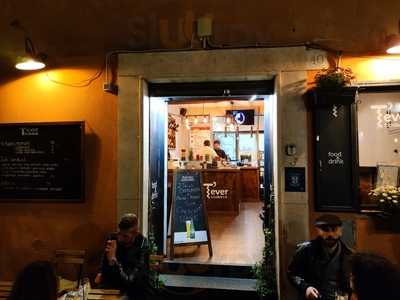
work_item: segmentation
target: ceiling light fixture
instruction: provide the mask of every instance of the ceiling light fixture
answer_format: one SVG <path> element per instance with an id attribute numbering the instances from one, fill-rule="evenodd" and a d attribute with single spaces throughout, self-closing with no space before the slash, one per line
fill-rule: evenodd
<path id="1" fill-rule="evenodd" d="M 386 53 L 391 54 L 400 54 L 400 19 L 398 25 L 398 30 L 397 34 L 395 34 L 389 35 L 386 39 Z"/>
<path id="2" fill-rule="evenodd" d="M 400 34 L 394 34 L 387 37 L 387 47 L 386 52 L 389 54 L 400 54 Z"/>

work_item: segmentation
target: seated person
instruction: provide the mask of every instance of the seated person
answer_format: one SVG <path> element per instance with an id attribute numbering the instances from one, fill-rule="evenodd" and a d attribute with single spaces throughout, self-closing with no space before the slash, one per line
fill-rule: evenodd
<path id="1" fill-rule="evenodd" d="M 324 214 L 317 218 L 314 225 L 317 229 L 318 234 L 318 238 L 302 244 L 296 252 L 288 268 L 288 276 L 289 280 L 298 291 L 298 299 L 317 300 L 315 299 L 336 300 L 336 293 L 348 294 L 350 290 L 350 272 L 348 264 L 353 251 L 345 245 L 341 238 L 342 234 L 342 221 L 336 215 Z"/>
<path id="2" fill-rule="evenodd" d="M 350 284 L 352 289 L 352 300 L 372 300 L 379 299 L 392 300 L 400 298 L 400 273 L 399 268 L 385 258 L 374 254 L 368 254 L 361 253 L 354 255 L 351 261 L 351 280 Z"/>
<path id="3" fill-rule="evenodd" d="M 46 261 L 37 261 L 27 265 L 18 275 L 14 283 L 9 297 L 7 298 L 10 300 L 57 300 L 58 284 L 58 279 L 55 273 L 55 271 L 51 263 Z"/>
<path id="4" fill-rule="evenodd" d="M 143 299 L 149 286 L 148 283 L 148 271 L 149 251 L 147 239 L 138 231 L 138 220 L 136 214 L 124 214 L 119 223 L 119 232 L 110 235 L 107 239 L 104 253 L 99 273 L 98 273 L 94 282 L 104 288 L 110 288 L 119 289 L 130 298 L 139 299 Z"/>

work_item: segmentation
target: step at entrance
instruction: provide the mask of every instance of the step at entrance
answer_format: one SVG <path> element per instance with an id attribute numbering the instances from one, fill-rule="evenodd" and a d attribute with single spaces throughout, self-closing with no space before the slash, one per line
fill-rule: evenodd
<path id="1" fill-rule="evenodd" d="M 256 280 L 254 279 L 223 277 L 205 276 L 185 275 L 161 274 L 160 279 L 164 282 L 166 287 L 192 288 L 203 289 L 217 289 L 222 290 L 245 291 L 250 291 L 248 292 L 256 291 Z"/>

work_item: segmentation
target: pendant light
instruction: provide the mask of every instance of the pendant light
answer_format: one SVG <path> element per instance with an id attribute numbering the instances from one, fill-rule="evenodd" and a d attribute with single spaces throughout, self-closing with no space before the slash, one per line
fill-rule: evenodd
<path id="1" fill-rule="evenodd" d="M 203 123 L 207 123 L 208 121 L 208 119 L 206 115 L 205 114 L 205 105 L 203 101 Z"/>

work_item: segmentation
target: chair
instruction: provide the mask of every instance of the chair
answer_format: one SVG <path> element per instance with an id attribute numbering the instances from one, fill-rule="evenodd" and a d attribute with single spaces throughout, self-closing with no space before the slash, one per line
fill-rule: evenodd
<path id="1" fill-rule="evenodd" d="M 8 298 L 11 292 L 13 283 L 12 281 L 0 281 L 0 300 L 4 300 Z"/>
<path id="2" fill-rule="evenodd" d="M 56 250 L 55 253 L 54 261 L 56 272 L 58 273 L 60 264 L 61 265 L 74 265 L 78 266 L 78 272 L 77 287 L 79 287 L 81 283 L 82 279 L 83 272 L 83 268 L 85 261 L 86 251 L 84 250 L 77 250 L 63 249 L 59 249 L 61 250 Z"/>

